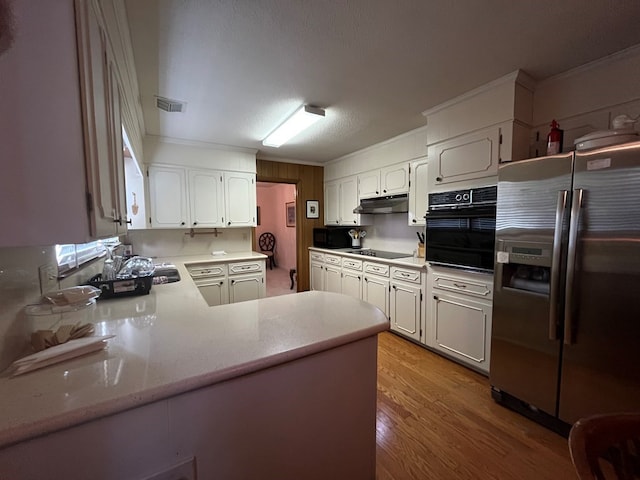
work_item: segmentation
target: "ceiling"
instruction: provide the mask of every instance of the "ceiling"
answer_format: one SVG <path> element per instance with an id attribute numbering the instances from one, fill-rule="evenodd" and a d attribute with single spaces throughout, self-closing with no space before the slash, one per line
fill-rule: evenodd
<path id="1" fill-rule="evenodd" d="M 259 149 L 259 158 L 286 159 L 305 162 L 323 163 L 426 124 L 423 111 L 520 68 L 538 81 L 640 43 L 640 0 L 546 0 L 524 1 L 502 0 L 162 0 L 125 0 L 147 134 Z M 262 147 L 261 140 L 303 103 L 326 108 L 326 119 L 279 148 Z M 155 95 L 187 102 L 184 113 L 168 113 L 155 108 Z"/>

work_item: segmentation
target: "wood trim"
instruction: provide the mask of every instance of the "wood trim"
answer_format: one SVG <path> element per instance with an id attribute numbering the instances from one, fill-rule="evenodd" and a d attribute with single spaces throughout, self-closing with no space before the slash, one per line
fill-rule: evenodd
<path id="1" fill-rule="evenodd" d="M 309 259 L 308 248 L 313 245 L 313 227 L 323 227 L 324 211 L 323 187 L 324 173 L 324 167 L 289 163 L 258 159 L 256 163 L 257 175 L 257 181 L 266 182 L 289 183 L 296 184 L 297 189 L 296 206 L 296 252 L 297 288 L 298 292 L 309 290 Z M 306 219 L 306 200 L 318 200 L 320 208 L 319 219 Z"/>

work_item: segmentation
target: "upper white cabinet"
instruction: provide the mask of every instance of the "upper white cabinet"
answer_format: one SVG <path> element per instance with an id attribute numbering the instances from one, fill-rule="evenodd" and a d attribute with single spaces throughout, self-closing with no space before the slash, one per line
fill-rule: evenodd
<path id="1" fill-rule="evenodd" d="M 427 158 L 411 163 L 410 170 L 409 208 L 408 219 L 408 224 L 411 226 L 426 225 L 425 217 L 428 207 L 428 168 L 429 164 Z"/>
<path id="2" fill-rule="evenodd" d="M 190 217 L 190 226 L 194 227 L 219 227 L 224 225 L 223 221 L 224 211 L 223 175 L 222 172 L 202 170 L 188 170 L 189 205 L 191 214 Z"/>
<path id="3" fill-rule="evenodd" d="M 224 181 L 225 209 L 226 215 L 224 221 L 226 226 L 231 227 L 247 227 L 256 225 L 256 195 L 255 174 L 238 172 L 224 172 Z"/>
<path id="4" fill-rule="evenodd" d="M 409 191 L 409 163 L 400 164 L 365 172 L 358 175 L 359 194 L 359 198 L 369 198 L 406 193 Z"/>
<path id="5" fill-rule="evenodd" d="M 49 245 L 59 243 L 82 243 L 99 237 L 110 236 L 126 231 L 126 209 L 121 206 L 124 202 L 121 155 L 120 93 L 109 44 L 98 20 L 94 2 L 75 2 L 71 0 L 52 2 L 16 2 L 12 4 L 16 35 L 14 43 L 2 55 L 0 66 L 1 87 L 0 92 L 0 118 L 4 119 L 0 133 L 4 161 L 0 185 L 0 216 L 12 227 L 4 229 L 0 237 L 0 246 Z M 46 207 L 55 198 L 55 209 Z"/>
<path id="6" fill-rule="evenodd" d="M 356 176 L 351 176 L 345 178 L 325 183 L 324 189 L 325 213 L 325 225 L 336 225 L 355 226 L 371 224 L 371 216 L 352 213 L 359 204 L 358 191 L 358 180 Z"/>
<path id="7" fill-rule="evenodd" d="M 249 226 L 255 225 L 256 204 L 255 183 L 255 174 L 236 172 L 222 172 L 214 170 L 198 169 L 159 165 L 152 165 L 148 167 L 150 210 L 150 227 L 155 228 L 193 228 Z"/>
<path id="8" fill-rule="evenodd" d="M 482 179 L 496 176 L 500 159 L 500 145 L 502 132 L 500 127 L 491 127 L 486 129 L 429 147 L 429 160 L 431 164 L 428 187 L 430 192 L 441 190 L 454 190 L 458 188 L 464 188 L 472 180 Z"/>
<path id="9" fill-rule="evenodd" d="M 177 168 L 161 166 L 151 166 L 148 168 L 149 186 L 150 210 L 150 226 L 153 228 L 176 228 L 185 227 L 189 224 L 188 199 L 188 195 L 186 181 L 186 170 L 182 168 Z"/>
<path id="10" fill-rule="evenodd" d="M 529 150 L 529 136 L 532 113 L 534 81 L 521 71 L 517 71 L 435 107 L 423 113 L 428 118 L 428 156 L 430 165 L 428 175 L 429 192 L 443 191 L 477 187 L 496 183 L 498 163 L 527 158 Z"/>

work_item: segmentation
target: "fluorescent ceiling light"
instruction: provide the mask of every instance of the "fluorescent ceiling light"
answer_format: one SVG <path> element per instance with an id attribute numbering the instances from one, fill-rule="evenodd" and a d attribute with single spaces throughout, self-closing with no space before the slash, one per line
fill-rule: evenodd
<path id="1" fill-rule="evenodd" d="M 262 144 L 266 146 L 279 147 L 302 131 L 309 127 L 325 116 L 325 112 L 323 109 L 307 105 L 303 105 L 290 117 L 263 140 Z"/>

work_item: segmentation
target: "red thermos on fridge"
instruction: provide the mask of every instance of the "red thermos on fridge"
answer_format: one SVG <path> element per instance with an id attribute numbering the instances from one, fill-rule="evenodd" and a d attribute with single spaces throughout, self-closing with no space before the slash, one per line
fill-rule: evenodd
<path id="1" fill-rule="evenodd" d="M 547 155 L 552 155 L 556 154 L 561 153 L 562 149 L 563 131 L 557 127 L 560 125 L 554 119 L 550 125 L 552 127 L 547 137 Z"/>

